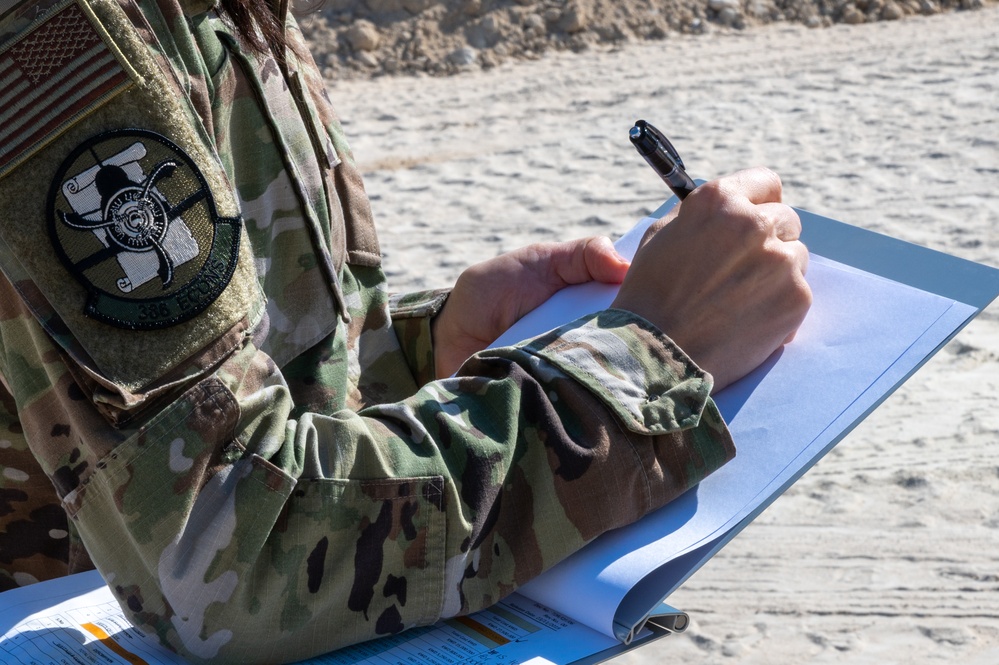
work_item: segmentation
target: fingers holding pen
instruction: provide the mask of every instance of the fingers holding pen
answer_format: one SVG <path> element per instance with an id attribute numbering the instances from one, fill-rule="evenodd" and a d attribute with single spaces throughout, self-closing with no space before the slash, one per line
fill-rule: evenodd
<path id="1" fill-rule="evenodd" d="M 767 308 L 779 320 L 783 320 L 787 333 L 781 344 L 790 343 L 795 338 L 797 331 L 812 303 L 812 292 L 805 278 L 808 269 L 809 251 L 800 239 L 802 228 L 798 214 L 791 207 L 778 203 L 756 204 L 756 209 L 770 235 L 761 248 L 755 263 L 750 264 L 758 278 L 766 282 L 766 290 L 771 293 L 772 304 Z M 763 268 L 764 264 L 769 264 L 768 268 Z"/>
<path id="2" fill-rule="evenodd" d="M 713 231 L 722 243 L 727 241 L 736 255 L 747 255 L 759 249 L 769 249 L 790 258 L 803 276 L 807 271 L 808 251 L 800 241 L 802 229 L 800 218 L 794 209 L 781 202 L 782 188 L 779 176 L 771 170 L 761 167 L 742 171 L 701 186 L 690 195 L 686 207 L 698 206 L 702 218 L 696 222 L 701 226 L 713 226 Z"/>
<path id="3" fill-rule="evenodd" d="M 721 178 L 717 182 L 721 188 L 738 192 L 753 204 L 776 203 L 782 203 L 782 182 L 779 175 L 771 169 L 764 167 L 752 167 Z"/>
<path id="4" fill-rule="evenodd" d="M 781 203 L 781 180 L 769 169 L 751 169 L 699 186 L 685 198 L 675 215 L 655 224 L 656 232 L 639 251 L 614 305 L 637 313 L 658 326 L 705 369 L 714 375 L 716 389 L 726 386 L 758 365 L 775 349 L 793 338 L 811 303 L 811 293 L 804 276 L 808 263 L 808 251 L 800 241 L 801 223 L 796 211 Z"/>
<path id="5" fill-rule="evenodd" d="M 686 215 L 694 223 L 704 225 L 713 222 L 750 224 L 741 230 L 752 233 L 756 222 L 758 230 L 769 232 L 769 228 L 778 228 L 777 236 L 783 240 L 797 239 L 801 229 L 800 222 L 792 209 L 782 204 L 782 184 L 779 176 L 773 171 L 764 167 L 756 167 L 741 171 L 698 186 L 685 199 L 662 218 L 651 225 L 642 240 L 643 246 L 667 225 L 683 213 L 684 208 L 688 209 L 695 208 L 694 212 Z M 772 204 L 778 206 L 777 211 L 759 216 L 764 210 L 755 211 L 752 206 L 768 206 Z M 775 225 L 766 223 L 771 218 L 779 223 Z M 726 230 L 739 232 L 739 226 Z"/>
<path id="6" fill-rule="evenodd" d="M 802 228 L 799 216 L 792 208 L 783 204 L 773 203 L 756 205 L 756 209 L 762 220 L 761 224 L 768 230 L 771 249 L 776 252 L 789 262 L 789 268 L 796 268 L 802 277 L 806 274 L 808 265 L 809 256 L 807 248 L 800 240 Z"/>

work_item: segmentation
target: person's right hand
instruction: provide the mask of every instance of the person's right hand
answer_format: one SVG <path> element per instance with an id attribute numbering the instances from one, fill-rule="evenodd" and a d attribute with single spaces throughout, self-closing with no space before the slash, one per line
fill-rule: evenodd
<path id="1" fill-rule="evenodd" d="M 811 303 L 811 291 L 804 278 L 809 254 L 799 239 L 801 224 L 792 208 L 780 203 L 782 188 L 778 175 L 764 168 L 755 168 L 704 184 L 693 191 L 673 213 L 650 227 L 612 306 L 631 311 L 660 327 L 699 367 L 713 375 L 715 392 L 747 374 L 782 345 L 792 340 Z"/>

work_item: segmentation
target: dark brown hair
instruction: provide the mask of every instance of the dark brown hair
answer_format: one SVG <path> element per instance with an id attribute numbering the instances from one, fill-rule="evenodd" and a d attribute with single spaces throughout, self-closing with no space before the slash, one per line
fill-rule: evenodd
<path id="1" fill-rule="evenodd" d="M 287 45 L 283 27 L 268 0 L 221 0 L 220 4 L 223 15 L 231 21 L 242 42 L 243 47 L 261 54 L 269 52 L 280 62 L 284 62 L 284 55 Z"/>

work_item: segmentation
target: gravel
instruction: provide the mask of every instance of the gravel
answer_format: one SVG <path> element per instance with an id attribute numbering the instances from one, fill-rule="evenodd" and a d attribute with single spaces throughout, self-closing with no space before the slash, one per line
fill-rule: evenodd
<path id="1" fill-rule="evenodd" d="M 592 48 L 610 47 L 634 40 L 663 40 L 678 34 L 703 34 L 737 31 L 774 22 L 797 22 L 817 29 L 837 23 L 859 23 L 902 19 L 907 16 L 983 8 L 987 0 L 320 0 L 320 5 L 309 8 L 299 17 L 317 60 L 327 77 L 337 79 L 406 74 L 425 74 L 443 76 L 474 69 L 489 69 L 511 59 L 534 59 L 552 50 L 581 51 Z"/>

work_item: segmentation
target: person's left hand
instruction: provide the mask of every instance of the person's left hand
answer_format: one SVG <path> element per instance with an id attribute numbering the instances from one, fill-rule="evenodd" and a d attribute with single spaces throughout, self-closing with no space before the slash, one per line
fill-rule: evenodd
<path id="1" fill-rule="evenodd" d="M 628 269 L 630 262 L 618 255 L 608 237 L 595 236 L 567 242 L 534 244 L 472 266 L 460 275 L 444 307 L 433 320 L 432 329 L 434 344 L 436 377 L 441 378 L 451 376 L 469 356 L 484 349 L 519 319 L 565 286 L 585 282 L 621 283 Z"/>

